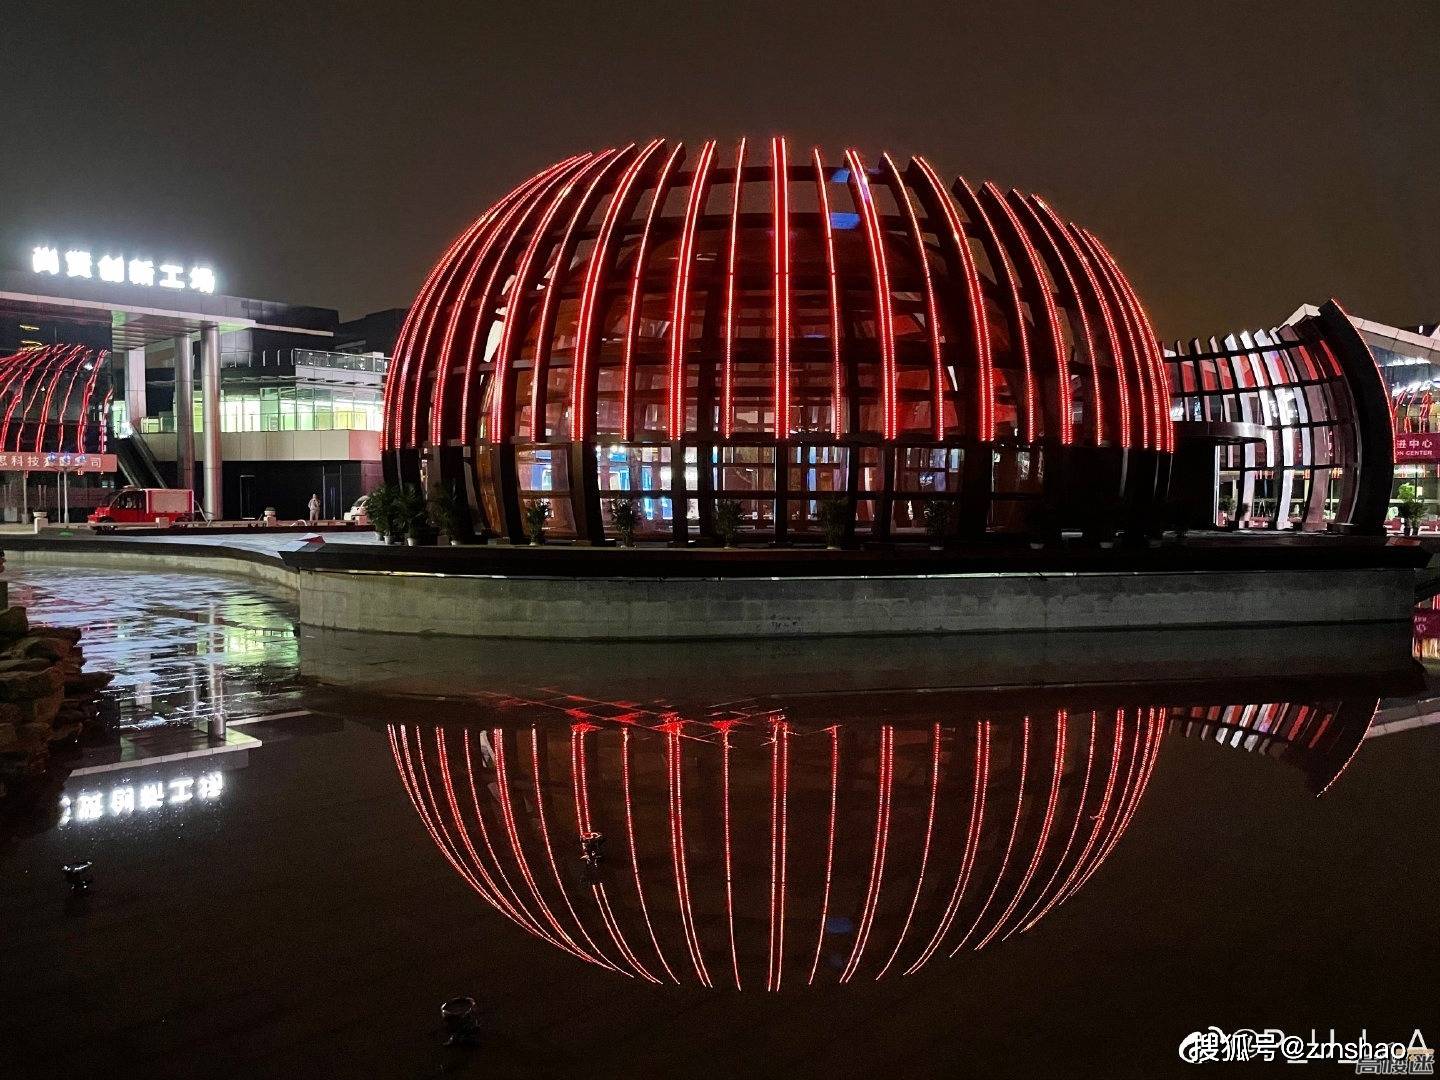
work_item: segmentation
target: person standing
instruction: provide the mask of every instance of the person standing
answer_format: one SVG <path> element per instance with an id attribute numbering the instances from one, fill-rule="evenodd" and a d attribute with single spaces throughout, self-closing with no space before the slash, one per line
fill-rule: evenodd
<path id="1" fill-rule="evenodd" d="M 321 510 L 321 503 L 318 494 L 312 494 L 308 504 L 308 520 L 310 524 L 317 524 L 319 519 Z"/>

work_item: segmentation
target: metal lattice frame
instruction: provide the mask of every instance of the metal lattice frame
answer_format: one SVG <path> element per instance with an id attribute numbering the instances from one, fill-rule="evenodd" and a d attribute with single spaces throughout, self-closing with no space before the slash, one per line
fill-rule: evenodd
<path id="1" fill-rule="evenodd" d="M 1220 485 L 1233 485 L 1236 504 L 1249 504 L 1253 524 L 1275 529 L 1324 530 L 1332 521 L 1368 531 L 1380 526 L 1393 470 L 1393 447 L 1388 402 L 1374 359 L 1333 301 L 1316 317 L 1268 331 L 1243 332 L 1220 340 L 1177 342 L 1166 352 L 1172 390 L 1171 415 L 1182 443 L 1192 431 L 1216 435 Z"/>
<path id="2" fill-rule="evenodd" d="M 93 429 L 91 408 L 102 373 L 108 375 L 105 350 L 95 350 L 79 345 L 53 345 L 26 349 L 0 359 L 0 451 L 35 453 L 85 453 L 104 452 L 107 428 L 103 419 L 110 400 L 111 388 L 105 390 Z"/>
<path id="3" fill-rule="evenodd" d="M 813 531 L 819 498 L 846 496 L 862 536 L 918 530 L 925 502 L 950 501 L 957 531 L 1023 526 L 1027 502 L 1072 500 L 1077 477 L 1105 504 L 1146 503 L 1164 488 L 1164 459 L 1172 447 L 1165 365 L 1144 310 L 1113 259 L 1092 233 L 1065 221 L 1039 196 L 944 181 L 925 159 L 867 161 L 851 149 L 839 165 L 792 154 L 784 139 L 772 139 L 764 152 L 742 140 L 727 165 L 713 140 L 694 150 L 661 140 L 578 155 L 537 174 L 495 204 L 454 242 L 423 285 L 400 336 L 386 389 L 383 445 L 391 478 L 443 481 L 473 493 L 472 513 L 494 532 L 520 538 L 523 507 L 540 498 L 551 504 L 550 532 L 598 542 L 606 533 L 609 497 L 626 492 L 641 500 L 641 530 L 682 540 L 709 533 L 717 500 L 739 500 L 749 529 L 777 537 Z"/>

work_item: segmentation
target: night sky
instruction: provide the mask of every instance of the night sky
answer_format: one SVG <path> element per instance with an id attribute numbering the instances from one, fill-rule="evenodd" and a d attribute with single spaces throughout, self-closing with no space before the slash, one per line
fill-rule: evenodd
<path id="1" fill-rule="evenodd" d="M 39 241 L 136 248 L 213 261 L 224 292 L 339 307 L 347 316 L 406 303 L 450 237 L 512 185 L 566 153 L 660 135 L 690 139 L 787 134 L 801 145 L 926 154 L 941 170 L 1038 191 L 1104 238 L 1129 272 L 1165 338 L 1277 324 L 1302 302 L 1338 298 L 1354 313 L 1401 325 L 1440 320 L 1440 4 L 1429 0 L 1068 4 L 874 2 L 869 4 L 503 3 L 95 3 L 0 0 L 0 264 L 17 267 Z"/>

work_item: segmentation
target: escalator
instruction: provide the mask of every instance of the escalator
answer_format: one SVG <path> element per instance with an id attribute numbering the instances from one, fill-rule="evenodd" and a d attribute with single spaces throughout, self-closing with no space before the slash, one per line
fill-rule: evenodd
<path id="1" fill-rule="evenodd" d="M 145 488 L 161 488 L 169 486 L 160 472 L 156 459 L 141 435 L 137 432 L 128 437 L 112 439 L 112 443 L 119 467 L 127 483 L 133 486 Z"/>

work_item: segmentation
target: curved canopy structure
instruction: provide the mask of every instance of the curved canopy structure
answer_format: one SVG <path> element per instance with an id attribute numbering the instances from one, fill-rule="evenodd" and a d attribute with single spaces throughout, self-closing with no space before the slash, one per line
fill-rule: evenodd
<path id="1" fill-rule="evenodd" d="M 55 345 L 26 349 L 0 359 L 0 451 L 31 454 L 104 452 L 107 430 L 104 420 L 111 393 L 105 350 L 93 350 L 80 345 Z"/>
<path id="2" fill-rule="evenodd" d="M 1165 365 L 1145 311 L 1113 257 L 1091 232 L 1065 219 L 1040 196 L 944 178 L 922 157 L 800 154 L 779 138 L 725 149 L 656 140 L 569 157 L 524 182 L 484 213 L 446 251 L 424 284 L 400 336 L 386 393 L 384 446 L 392 476 L 446 482 L 472 494 L 471 510 L 481 527 L 518 539 L 525 507 L 546 501 L 552 534 L 599 542 L 609 526 L 609 499 L 627 493 L 638 503 L 641 531 L 682 540 L 710 533 L 717 501 L 736 500 L 744 528 L 775 537 L 814 531 L 820 500 L 842 495 L 863 538 L 919 529 L 926 505 L 946 502 L 958 533 L 1020 527 L 1036 503 L 1064 506 L 1079 484 L 1091 501 L 1115 507 L 1153 499 L 1173 442 Z"/>

